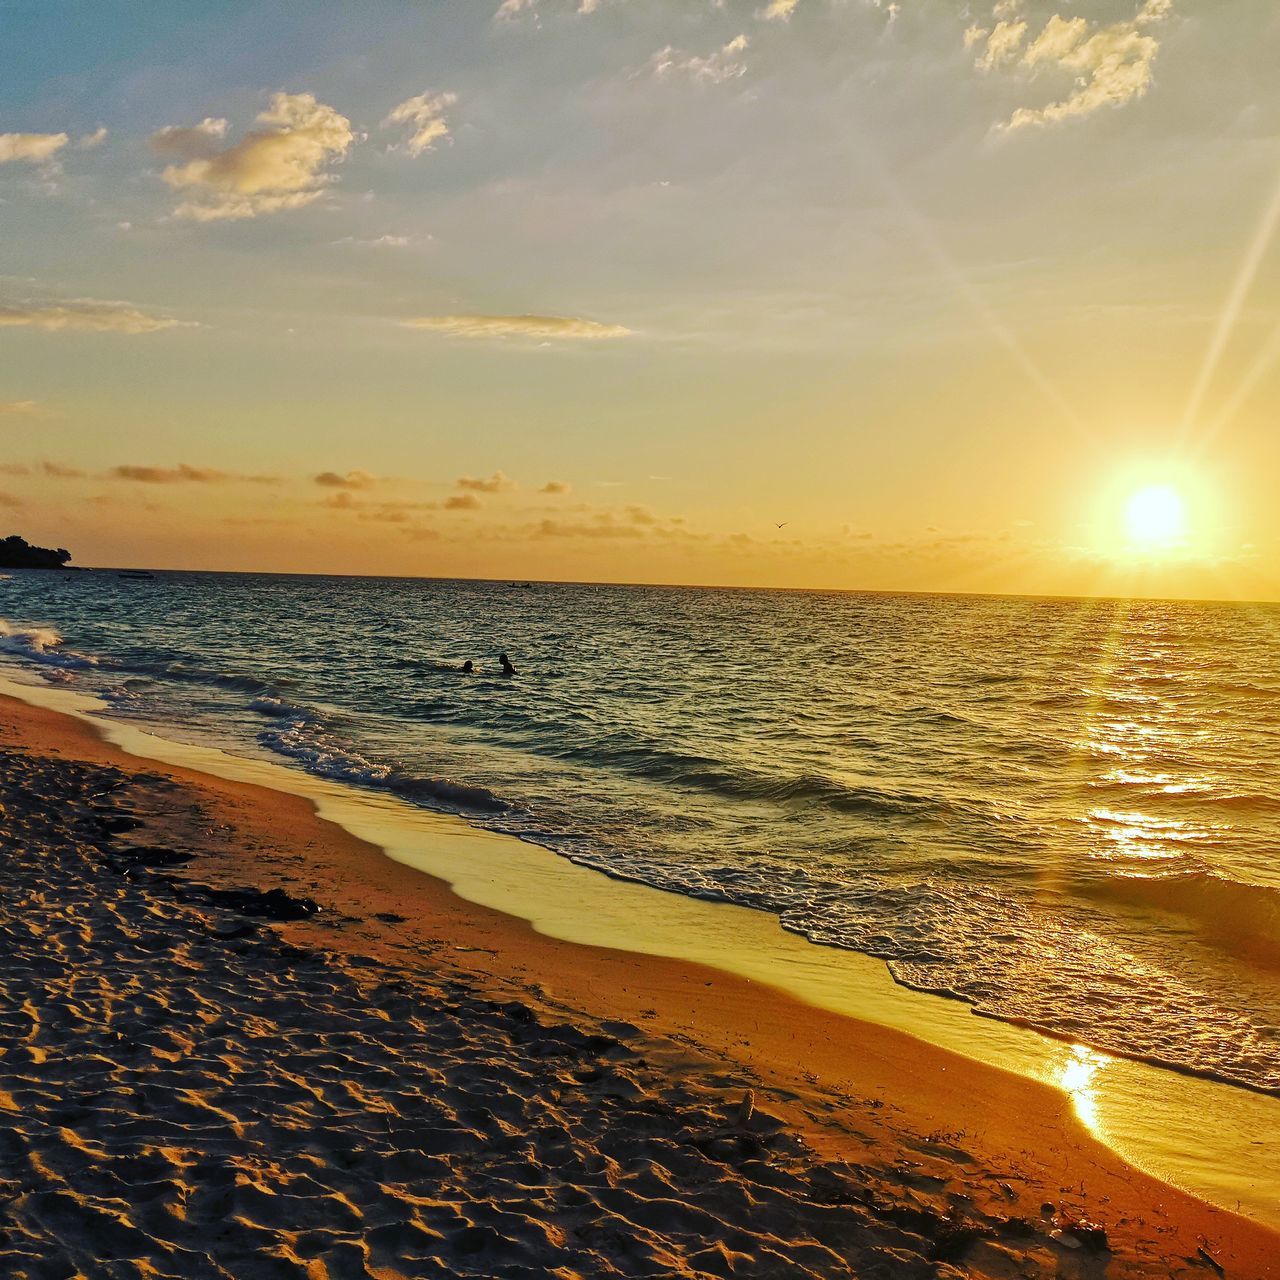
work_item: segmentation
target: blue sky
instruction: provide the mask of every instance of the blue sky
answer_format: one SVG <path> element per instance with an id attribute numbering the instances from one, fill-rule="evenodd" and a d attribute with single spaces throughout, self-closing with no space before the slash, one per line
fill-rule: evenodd
<path id="1" fill-rule="evenodd" d="M 1137 573 L 1169 590 L 1268 593 L 1280 546 L 1260 477 L 1274 462 L 1275 381 L 1266 358 L 1278 283 L 1264 215 L 1280 174 L 1280 17 L 1262 0 L 1096 0 L 1074 4 L 1021 0 L 782 0 L 541 0 L 461 3 L 171 6 L 1 3 L 0 158 L 0 319 L 4 499 L 16 526 L 79 547 L 82 560 L 170 561 L 207 567 L 336 568 L 847 586 L 1081 590 Z M 1150 480 L 1183 486 L 1195 537 L 1135 566 L 1116 524 L 1126 488 Z M 367 475 L 340 507 L 316 475 Z M 153 469 L 158 481 L 125 480 L 117 468 Z M 487 490 L 459 486 L 503 473 Z"/>

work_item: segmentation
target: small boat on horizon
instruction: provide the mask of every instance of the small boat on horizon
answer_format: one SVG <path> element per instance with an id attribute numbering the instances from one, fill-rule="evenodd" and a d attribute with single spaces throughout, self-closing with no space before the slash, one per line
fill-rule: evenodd
<path id="1" fill-rule="evenodd" d="M 148 571 L 120 571 L 116 574 L 118 578 L 128 580 L 153 580 L 155 575 Z"/>

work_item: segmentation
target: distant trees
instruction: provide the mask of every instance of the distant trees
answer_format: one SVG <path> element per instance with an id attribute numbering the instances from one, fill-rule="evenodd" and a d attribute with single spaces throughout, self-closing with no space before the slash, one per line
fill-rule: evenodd
<path id="1" fill-rule="evenodd" d="M 30 545 L 18 535 L 11 535 L 0 540 L 0 568 L 64 569 L 71 558 L 71 553 L 64 548 L 52 549 Z"/>

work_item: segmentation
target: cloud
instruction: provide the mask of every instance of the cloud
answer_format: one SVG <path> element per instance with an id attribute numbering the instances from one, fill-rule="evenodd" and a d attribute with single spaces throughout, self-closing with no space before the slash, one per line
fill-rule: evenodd
<path id="1" fill-rule="evenodd" d="M 980 69 L 988 72 L 1016 58 L 1023 45 L 1028 28 L 1027 21 L 1000 21 L 987 37 L 985 49 L 978 59 L 977 64 Z"/>
<path id="2" fill-rule="evenodd" d="M 449 136 L 449 128 L 444 116 L 445 110 L 456 104 L 458 95 L 448 92 L 433 94 L 425 93 L 408 99 L 395 107 L 382 122 L 383 128 L 407 124 L 412 128 L 405 146 L 411 156 L 418 156 L 427 150 L 433 149 L 436 143 Z"/>
<path id="3" fill-rule="evenodd" d="M 983 47 L 976 64 L 983 72 L 1014 66 L 1026 75 L 1058 72 L 1070 78 L 1071 89 L 1065 96 L 1042 107 L 1019 107 L 999 129 L 1006 132 L 1029 127 L 1044 126 L 1086 117 L 1103 108 L 1122 106 L 1144 96 L 1154 81 L 1153 67 L 1161 45 L 1150 29 L 1172 14 L 1174 0 L 1145 0 L 1131 19 L 1104 25 L 1081 16 L 1066 18 L 1055 12 L 1036 35 L 1029 37 L 1029 22 L 1018 17 L 1019 9 L 1011 0 L 1000 0 L 992 14 L 1000 19 L 991 31 L 975 26 L 965 32 L 966 47 Z"/>
<path id="4" fill-rule="evenodd" d="M 136 465 L 121 465 L 111 468 L 108 474 L 109 478 L 149 484 L 166 484 L 189 483 L 207 484 L 239 482 L 261 484 L 278 484 L 278 477 L 262 475 L 246 475 L 226 472 L 211 468 L 200 468 L 180 464 L 173 468 Z"/>
<path id="5" fill-rule="evenodd" d="M 411 243 L 411 237 L 403 235 L 384 234 L 380 236 L 369 238 L 360 238 L 348 235 L 340 238 L 332 243 L 336 245 L 349 245 L 362 248 L 405 248 Z"/>
<path id="6" fill-rule="evenodd" d="M 29 415 L 38 412 L 38 402 L 31 400 L 0 402 L 0 416 L 21 415 Z"/>
<path id="7" fill-rule="evenodd" d="M 444 510 L 472 510 L 479 509 L 482 505 L 480 501 L 472 491 L 464 494 L 450 496 L 444 503 Z"/>
<path id="8" fill-rule="evenodd" d="M 314 476 L 314 483 L 323 487 L 350 490 L 360 490 L 370 488 L 378 482 L 378 478 L 367 471 L 356 469 L 348 471 L 345 475 L 330 471 L 323 472 Z"/>
<path id="9" fill-rule="evenodd" d="M 174 209 L 177 217 L 201 221 L 248 218 L 303 206 L 319 198 L 335 178 L 327 167 L 345 157 L 355 139 L 349 119 L 308 93 L 292 94 L 277 92 L 256 121 L 265 127 L 250 131 L 229 147 L 222 146 L 229 125 L 225 119 L 207 118 L 195 126 L 168 126 L 152 134 L 152 150 L 178 160 L 164 169 L 162 176 L 176 190 L 190 190 L 194 197 Z"/>
<path id="10" fill-rule="evenodd" d="M 108 136 L 107 127 L 101 126 L 92 132 L 81 136 L 77 142 L 77 147 L 81 150 L 88 150 L 93 149 L 102 144 Z"/>
<path id="11" fill-rule="evenodd" d="M 639 525 L 650 526 L 657 524 L 659 520 L 650 509 L 641 505 L 633 504 L 626 507 L 626 513 L 632 522 Z"/>
<path id="12" fill-rule="evenodd" d="M 53 478 L 68 479 L 78 479 L 87 477 L 87 473 L 80 469 L 64 464 L 53 461 L 43 461 L 40 468 L 44 474 Z"/>
<path id="13" fill-rule="evenodd" d="M 542 494 L 553 495 L 565 495 L 571 492 L 571 485 L 567 482 L 551 480 L 539 488 L 538 492 Z"/>
<path id="14" fill-rule="evenodd" d="M 0 133 L 0 164 L 20 161 L 38 165 L 50 162 L 69 141 L 69 136 L 64 132 L 55 134 L 15 133 Z"/>
<path id="15" fill-rule="evenodd" d="M 207 117 L 193 126 L 166 126 L 153 133 L 150 140 L 152 149 L 156 154 L 174 157 L 189 161 L 199 158 L 212 159 L 222 150 L 220 144 L 229 129 L 229 121 L 224 118 Z"/>
<path id="16" fill-rule="evenodd" d="M 12 509 L 20 509 L 24 504 L 15 496 L 6 492 L 0 491 L 0 507 L 4 507 Z"/>
<path id="17" fill-rule="evenodd" d="M 68 330 L 138 334 L 154 332 L 179 326 L 184 323 L 168 317 L 150 315 L 126 303 L 83 299 L 65 302 L 0 304 L 0 327 L 32 327 L 52 331 Z"/>
<path id="18" fill-rule="evenodd" d="M 740 58 L 750 44 L 746 34 L 741 34 L 706 56 L 692 55 L 668 45 L 650 58 L 649 69 L 653 76 L 660 79 L 683 76 L 704 84 L 718 84 L 741 77 L 747 71 L 747 63 Z"/>
<path id="19" fill-rule="evenodd" d="M 643 530 L 632 526 L 615 524 L 606 519 L 601 519 L 594 523 L 578 522 L 566 522 L 547 518 L 542 520 L 533 528 L 538 537 L 555 538 L 629 539 L 644 538 Z"/>
<path id="20" fill-rule="evenodd" d="M 606 324 L 579 318 L 539 315 L 439 315 L 411 318 L 401 322 L 403 326 L 469 338 L 524 338 L 550 340 L 602 340 L 629 336 L 632 331 L 620 325 Z"/>
<path id="21" fill-rule="evenodd" d="M 788 21 L 798 6 L 799 0 L 769 0 L 768 4 L 762 9 L 758 11 L 758 15 L 762 20 L 771 21 Z"/>
<path id="22" fill-rule="evenodd" d="M 517 489 L 518 485 L 501 471 L 497 471 L 490 477 L 486 478 L 464 477 L 458 479 L 456 486 L 464 491 L 490 493 L 510 492 Z"/>

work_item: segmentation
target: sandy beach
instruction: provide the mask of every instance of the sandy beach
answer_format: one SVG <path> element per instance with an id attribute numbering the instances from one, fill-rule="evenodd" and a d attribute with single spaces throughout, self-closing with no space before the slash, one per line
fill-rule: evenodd
<path id="1" fill-rule="evenodd" d="M 0 705 L 0 1027 L 0 1273 L 11 1277 L 710 1276 L 1265 1277 L 1280 1274 L 1280 1236 L 1135 1171 L 1087 1133 L 1062 1093 L 708 968 L 547 939 L 516 918 L 474 905 L 322 819 L 300 798 L 135 759 L 102 741 L 82 722 L 6 698 Z"/>

